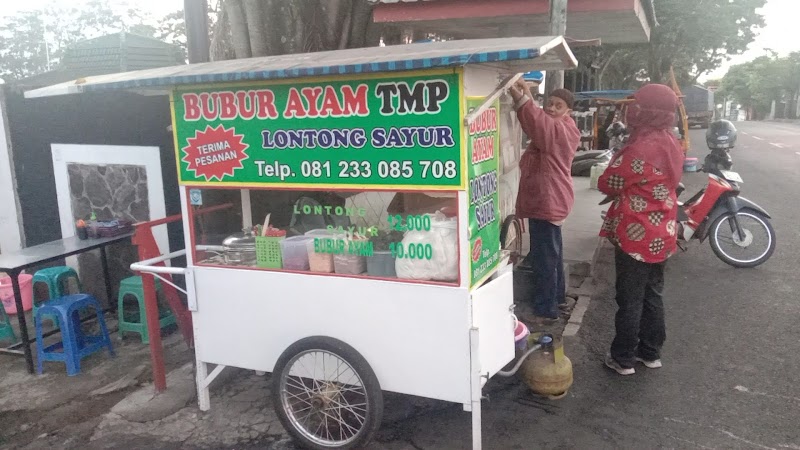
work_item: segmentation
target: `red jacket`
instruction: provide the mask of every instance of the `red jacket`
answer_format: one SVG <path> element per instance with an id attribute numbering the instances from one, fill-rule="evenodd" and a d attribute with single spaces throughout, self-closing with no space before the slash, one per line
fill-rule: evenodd
<path id="1" fill-rule="evenodd" d="M 623 154 L 618 156 L 600 177 L 598 183 L 599 191 L 617 197 L 607 212 L 600 235 L 607 238 L 636 260 L 648 263 L 659 263 L 664 261 L 676 252 L 677 235 L 676 208 L 677 201 L 674 188 L 678 181 L 671 180 L 667 173 L 640 159 Z"/>
<path id="2" fill-rule="evenodd" d="M 530 99 L 516 111 L 523 130 L 531 141 L 520 160 L 521 176 L 516 206 L 516 217 L 521 218 L 530 218 L 558 222 L 563 221 L 569 215 L 574 203 L 574 194 L 571 173 L 571 165 L 576 151 L 580 143 L 581 135 L 573 119 L 567 116 L 557 120 L 547 114 Z"/>

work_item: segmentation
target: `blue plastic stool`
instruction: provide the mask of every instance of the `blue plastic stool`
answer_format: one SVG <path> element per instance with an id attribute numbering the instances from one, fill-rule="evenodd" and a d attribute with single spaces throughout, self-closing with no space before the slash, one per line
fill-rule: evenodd
<path id="1" fill-rule="evenodd" d="M 33 281 L 34 296 L 36 294 L 36 283 L 44 283 L 47 287 L 48 295 L 48 299 L 41 301 L 41 305 L 51 299 L 56 299 L 71 293 L 65 291 L 61 288 L 69 278 L 75 278 L 78 291 L 79 293 L 82 289 L 81 283 L 75 270 L 67 266 L 57 266 L 39 270 L 34 274 Z M 57 315 L 48 315 L 43 318 L 51 320 L 54 326 L 58 327 Z M 33 316 L 36 316 L 40 306 L 34 297 L 33 308 Z"/>
<path id="2" fill-rule="evenodd" d="M 94 297 L 86 294 L 77 294 L 51 300 L 41 306 L 34 318 L 37 344 L 37 374 L 43 374 L 43 361 L 65 361 L 68 376 L 76 376 L 80 371 L 80 362 L 83 357 L 107 347 L 111 357 L 115 355 L 100 305 Z M 62 341 L 44 348 L 43 342 L 42 317 L 50 314 L 55 315 L 58 319 L 61 326 Z M 90 307 L 95 309 L 100 330 L 100 335 L 94 336 L 85 335 L 81 332 L 79 309 Z"/>

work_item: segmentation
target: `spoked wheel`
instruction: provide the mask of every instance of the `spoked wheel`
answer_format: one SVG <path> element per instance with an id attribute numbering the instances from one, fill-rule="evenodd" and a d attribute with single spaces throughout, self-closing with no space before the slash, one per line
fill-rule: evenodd
<path id="1" fill-rule="evenodd" d="M 510 264 L 515 264 L 520 260 L 522 252 L 523 237 L 522 234 L 522 227 L 520 222 L 515 215 L 509 215 L 504 221 L 502 226 L 500 235 L 501 245 L 501 249 L 510 252 Z"/>
<path id="2" fill-rule="evenodd" d="M 328 337 L 310 337 L 297 342 L 288 348 L 278 360 L 273 376 L 273 401 L 279 418 L 284 427 L 300 445 L 312 449 L 341 449 L 362 448 L 370 441 L 380 426 L 383 410 L 382 392 L 376 376 L 364 358 L 354 349 L 343 342 Z"/>
<path id="3" fill-rule="evenodd" d="M 727 213 L 720 217 L 712 224 L 710 244 L 715 254 L 723 261 L 732 266 L 740 268 L 750 268 L 755 267 L 767 261 L 775 250 L 776 242 L 774 230 L 767 217 L 758 212 L 750 210 L 743 210 L 736 213 Z M 742 231 L 741 236 L 737 227 L 737 222 Z"/>

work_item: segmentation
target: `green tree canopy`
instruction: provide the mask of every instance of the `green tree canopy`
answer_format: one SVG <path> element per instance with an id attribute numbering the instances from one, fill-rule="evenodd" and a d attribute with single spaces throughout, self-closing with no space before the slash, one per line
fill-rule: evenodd
<path id="1" fill-rule="evenodd" d="M 770 110 L 773 101 L 785 103 L 785 117 L 794 117 L 791 106 L 796 101 L 800 87 L 800 52 L 795 52 L 785 57 L 763 56 L 749 62 L 731 67 L 723 79 L 719 93 L 746 108 L 754 108 L 760 116 L 766 115 Z"/>
<path id="2" fill-rule="evenodd" d="M 150 37 L 155 37 L 161 24 L 150 15 L 133 6 L 128 1 L 90 0 L 79 7 L 48 7 L 37 10 L 23 11 L 11 16 L 0 18 L 0 77 L 7 79 L 18 79 L 38 74 L 56 68 L 66 47 L 79 41 L 117 32 L 125 31 Z"/>
<path id="3" fill-rule="evenodd" d="M 667 82 L 669 71 L 672 66 L 680 84 L 694 84 L 700 76 L 717 68 L 730 57 L 743 53 L 755 38 L 758 29 L 764 25 L 764 18 L 756 11 L 765 4 L 766 0 L 654 0 L 654 6 L 659 25 L 651 29 L 651 40 L 649 44 L 637 45 L 604 46 L 597 50 L 597 57 L 603 70 L 601 88 L 635 88 L 644 81 Z"/>

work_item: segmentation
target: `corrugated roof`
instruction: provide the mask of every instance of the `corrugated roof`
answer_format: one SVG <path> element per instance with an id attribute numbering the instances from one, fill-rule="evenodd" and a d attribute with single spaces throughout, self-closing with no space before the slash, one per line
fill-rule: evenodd
<path id="1" fill-rule="evenodd" d="M 62 84 L 27 92 L 26 97 L 36 97 L 118 89 L 163 91 L 173 86 L 184 85 L 252 80 L 268 80 L 331 75 L 405 71 L 419 69 L 460 67 L 469 64 L 484 64 L 501 65 L 510 72 L 526 72 L 532 70 L 570 69 L 577 66 L 577 62 L 562 37 L 523 37 L 439 42 L 353 49 L 313 53 L 275 56 L 213 62 L 90 77 L 80 81 Z"/>
<path id="2" fill-rule="evenodd" d="M 183 52 L 179 47 L 156 39 L 125 32 L 121 32 L 79 42 L 67 48 L 62 59 L 62 67 L 67 70 L 86 70 L 87 75 L 95 74 L 98 67 L 106 69 L 105 73 L 170 66 L 184 62 Z"/>

